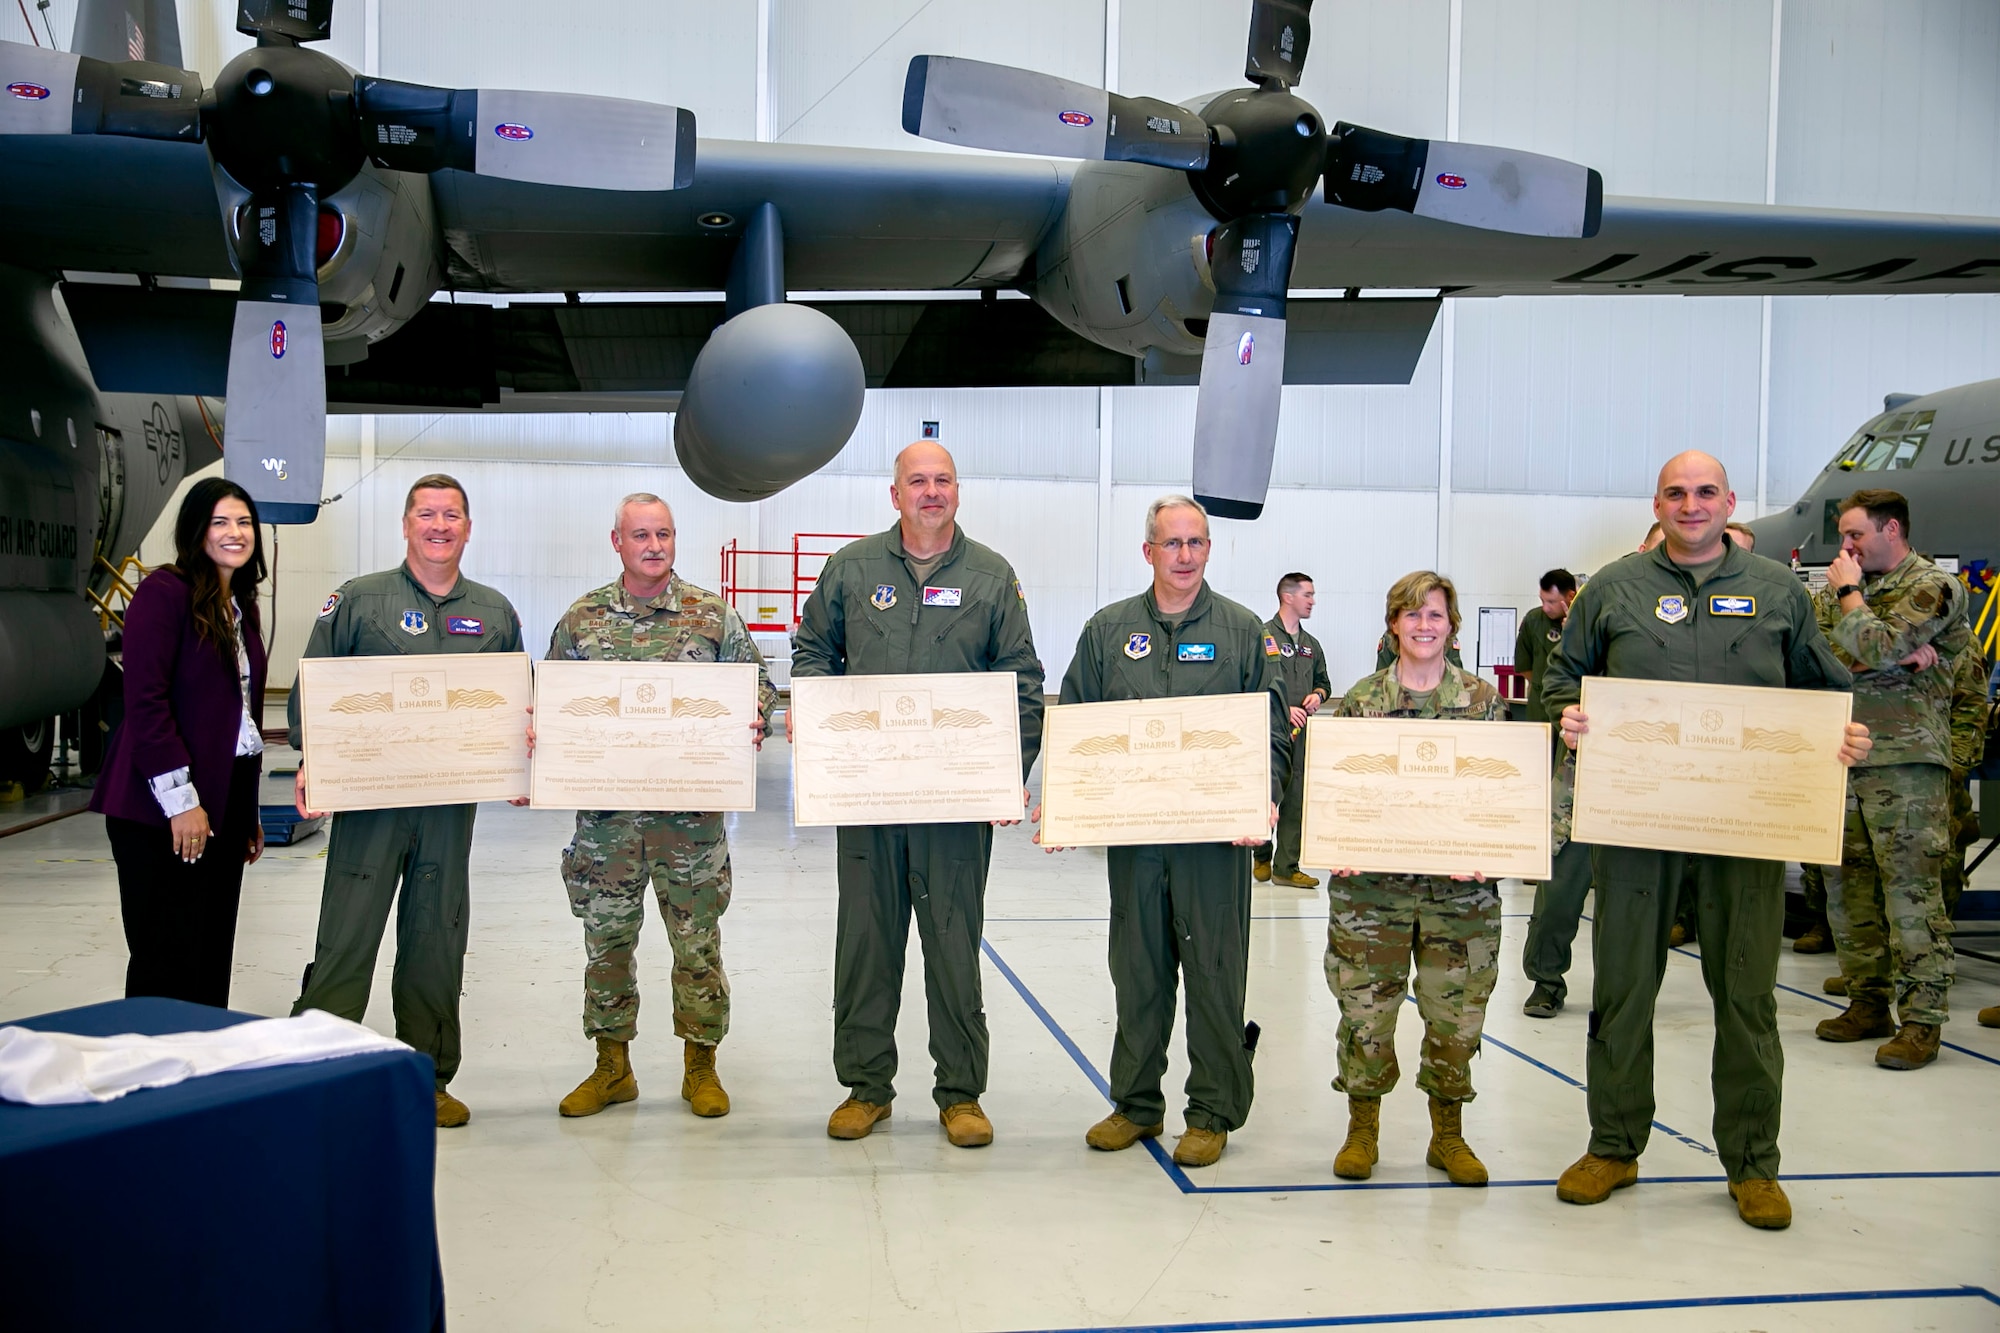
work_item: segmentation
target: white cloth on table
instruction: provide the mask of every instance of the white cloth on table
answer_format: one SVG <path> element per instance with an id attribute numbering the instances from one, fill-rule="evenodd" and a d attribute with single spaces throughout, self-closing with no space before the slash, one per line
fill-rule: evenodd
<path id="1" fill-rule="evenodd" d="M 111 1101 L 137 1089 L 163 1087 L 202 1075 L 318 1061 L 356 1054 L 412 1049 L 359 1024 L 314 1009 L 294 1017 L 256 1020 L 216 1030 L 155 1035 L 128 1034 L 100 1037 L 30 1030 L 16 1026 L 0 1027 L 0 1099 L 34 1105 L 60 1105 Z"/>

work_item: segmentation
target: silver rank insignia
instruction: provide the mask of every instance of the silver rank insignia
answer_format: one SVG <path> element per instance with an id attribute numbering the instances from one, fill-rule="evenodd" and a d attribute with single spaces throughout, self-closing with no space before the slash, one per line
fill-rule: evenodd
<path id="1" fill-rule="evenodd" d="M 1655 614 L 1658 619 L 1669 624 L 1677 624 L 1687 619 L 1689 612 L 1688 600 L 1682 595 L 1662 595 L 1657 601 Z"/>
<path id="2" fill-rule="evenodd" d="M 883 584 L 878 586 L 870 600 L 872 606 L 879 610 L 888 610 L 895 606 L 897 599 L 894 585 Z"/>
<path id="3" fill-rule="evenodd" d="M 1133 633 L 1128 638 L 1123 650 L 1125 654 L 1129 658 L 1136 660 L 1146 657 L 1150 652 L 1151 645 L 1150 634 L 1144 633 Z"/>

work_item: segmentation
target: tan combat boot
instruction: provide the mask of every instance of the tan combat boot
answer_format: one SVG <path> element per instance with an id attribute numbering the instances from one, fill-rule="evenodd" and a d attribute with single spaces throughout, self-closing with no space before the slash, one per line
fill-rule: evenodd
<path id="1" fill-rule="evenodd" d="M 1598 1204 L 1609 1198 L 1612 1192 L 1635 1184 L 1640 1176 L 1636 1159 L 1617 1159 L 1587 1153 L 1562 1173 L 1557 1186 L 1558 1198 L 1565 1202 L 1582 1205 Z"/>
<path id="2" fill-rule="evenodd" d="M 1454 1185 L 1484 1187 L 1488 1182 L 1488 1173 L 1462 1136 L 1462 1103 L 1442 1101 L 1432 1096 L 1429 1103 L 1433 1132 L 1426 1156 L 1427 1166 L 1444 1170 Z"/>
<path id="3" fill-rule="evenodd" d="M 1163 1130 L 1163 1124 L 1141 1125 L 1127 1118 L 1122 1113 L 1114 1112 L 1095 1124 L 1087 1131 L 1086 1142 L 1089 1147 L 1101 1151 L 1122 1151 L 1145 1139 L 1157 1138 Z"/>
<path id="4" fill-rule="evenodd" d="M 1273 882 L 1301 889 L 1317 889 L 1321 883 L 1319 879 L 1301 871 L 1296 871 L 1284 876 L 1274 876 Z"/>
<path id="5" fill-rule="evenodd" d="M 1825 993 L 1830 995 L 1845 996 L 1849 994 L 1849 979 L 1843 974 L 1837 974 L 1824 979 L 1822 988 Z"/>
<path id="6" fill-rule="evenodd" d="M 1939 1053 L 1941 1038 L 1941 1025 L 1904 1022 L 1891 1040 L 1877 1049 L 1874 1059 L 1878 1066 L 1899 1070 L 1914 1070 L 1935 1061 Z"/>
<path id="7" fill-rule="evenodd" d="M 855 1140 L 868 1136 L 877 1123 L 890 1117 L 892 1107 L 888 1104 L 873 1104 L 850 1097 L 831 1113 L 827 1127 L 828 1136 L 836 1139 Z"/>
<path id="8" fill-rule="evenodd" d="M 1227 1143 L 1228 1131 L 1192 1127 L 1187 1128 L 1177 1142 L 1172 1156 L 1175 1163 L 1184 1167 L 1207 1167 L 1218 1161 Z"/>
<path id="9" fill-rule="evenodd" d="M 1892 1035 L 1897 1030 L 1885 1005 L 1875 1000 L 1850 997 L 1849 1007 L 1841 1014 L 1818 1023 L 1815 1030 L 1818 1039 L 1831 1042 L 1853 1042 Z"/>
<path id="10" fill-rule="evenodd" d="M 730 1109 L 730 1099 L 716 1072 L 715 1065 L 717 1046 L 684 1039 L 684 1078 L 681 1094 L 683 1100 L 688 1101 L 694 1114 L 708 1118 L 726 1116 Z"/>
<path id="11" fill-rule="evenodd" d="M 1748 1178 L 1728 1185 L 1729 1193 L 1736 1202 L 1740 1218 L 1749 1225 L 1762 1229 L 1784 1229 L 1791 1224 L 1792 1214 L 1788 1198 L 1776 1180 L 1757 1178 Z"/>
<path id="12" fill-rule="evenodd" d="M 990 1145 L 994 1136 L 992 1125 L 977 1101 L 963 1101 L 941 1109 L 939 1117 L 941 1125 L 945 1127 L 949 1141 L 956 1147 L 978 1147 Z"/>
<path id="13" fill-rule="evenodd" d="M 461 1101 L 442 1088 L 435 1091 L 436 1123 L 437 1128 L 453 1128 L 463 1126 L 469 1122 L 470 1116 L 469 1108 Z"/>
<path id="14" fill-rule="evenodd" d="M 1269 861 L 1253 861 L 1253 878 L 1258 882 L 1267 882 L 1271 879 L 1272 867 Z"/>
<path id="15" fill-rule="evenodd" d="M 1334 1161 L 1335 1174 L 1343 1179 L 1364 1180 L 1369 1178 L 1379 1155 L 1379 1126 L 1380 1098 L 1350 1095 L 1348 1099 L 1350 1117 L 1346 1138 Z"/>
<path id="16" fill-rule="evenodd" d="M 605 1037 L 597 1037 L 598 1058 L 594 1071 L 559 1103 L 559 1113 L 566 1117 L 578 1117 L 596 1114 L 612 1104 L 637 1100 L 638 1089 L 629 1060 L 628 1043 Z"/>
<path id="17" fill-rule="evenodd" d="M 1825 921 L 1816 921 L 1795 939 L 1793 946 L 1793 952 L 1803 954 L 1821 954 L 1833 952 L 1835 948 L 1828 925 Z"/>
<path id="18" fill-rule="evenodd" d="M 1979 1010 L 1977 1020 L 1980 1025 L 1992 1028 L 2000 1028 L 2000 1006 L 1993 1006 Z"/>

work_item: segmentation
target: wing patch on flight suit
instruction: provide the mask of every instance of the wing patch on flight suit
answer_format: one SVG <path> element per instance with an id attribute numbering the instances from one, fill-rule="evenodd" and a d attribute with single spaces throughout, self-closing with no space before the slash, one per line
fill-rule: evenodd
<path id="1" fill-rule="evenodd" d="M 1668 624 L 1676 624 L 1686 620 L 1689 614 L 1687 599 L 1681 595 L 1663 595 L 1657 599 L 1655 614 L 1657 618 Z"/>
<path id="2" fill-rule="evenodd" d="M 428 628 L 427 618 L 420 609 L 406 609 L 401 614 L 399 625 L 404 632 L 413 636 L 424 634 Z"/>
<path id="3" fill-rule="evenodd" d="M 894 585 L 878 585 L 870 601 L 872 606 L 879 610 L 888 610 L 895 606 L 897 599 Z"/>
<path id="4" fill-rule="evenodd" d="M 1216 645 L 1212 643 L 1182 643 L 1177 646 L 1177 659 L 1183 662 L 1212 662 L 1216 660 Z"/>
<path id="5" fill-rule="evenodd" d="M 1757 614 L 1756 601 L 1753 596 L 1739 596 L 1711 595 L 1709 599 L 1709 614 L 1713 616 L 1753 617 Z"/>
<path id="6" fill-rule="evenodd" d="M 447 618 L 447 633 L 453 635 L 483 636 L 484 631 L 483 621 L 477 618 L 452 616 Z"/>
<path id="7" fill-rule="evenodd" d="M 1142 659 L 1150 653 L 1151 647 L 1150 633 L 1133 633 L 1128 637 L 1123 650 L 1126 656 L 1134 660 Z"/>
<path id="8" fill-rule="evenodd" d="M 318 613 L 318 618 L 323 619 L 333 614 L 342 601 L 342 594 L 338 591 L 333 591 L 326 599 Z"/>

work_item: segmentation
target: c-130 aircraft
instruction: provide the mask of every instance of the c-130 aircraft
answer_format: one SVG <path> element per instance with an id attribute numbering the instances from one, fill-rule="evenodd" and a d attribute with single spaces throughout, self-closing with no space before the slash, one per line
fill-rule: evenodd
<path id="1" fill-rule="evenodd" d="M 225 467 L 276 521 L 309 521 L 319 507 L 324 411 L 674 410 L 677 461 L 706 492 L 735 501 L 769 496 L 828 462 L 852 434 L 866 387 L 1199 384 L 1193 487 L 1222 516 L 1254 518 L 1265 499 L 1283 383 L 1408 383 L 1443 299 L 1496 295 L 1925 293 L 2000 291 L 2000 222 L 1606 196 L 1591 168 L 1502 147 L 1416 139 L 1327 119 L 1293 92 L 1310 46 L 1310 0 L 1253 0 L 1244 87 L 1172 104 L 951 56 L 917 56 L 907 74 L 901 122 L 916 137 L 1045 156 L 1030 159 L 697 140 L 689 111 L 610 99 L 421 87 L 360 75 L 310 48 L 331 33 L 332 0 L 243 0 L 238 27 L 259 41 L 208 83 L 183 68 L 172 0 L 81 0 L 68 53 L 0 41 L 0 177 L 26 206 L 0 211 L 0 507 L 12 534 L 0 548 L 0 777 L 34 764 L 47 719 L 86 701 L 102 676 L 103 638 L 80 593 L 138 544 L 181 476 L 226 443 Z M 431 300 L 439 292 L 569 295 L 569 304 L 470 305 Z M 580 302 L 603 292 L 722 293 L 724 300 Z M 787 290 L 857 294 L 856 299 L 788 301 Z"/>

